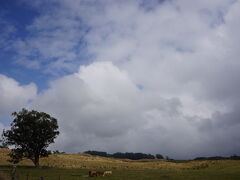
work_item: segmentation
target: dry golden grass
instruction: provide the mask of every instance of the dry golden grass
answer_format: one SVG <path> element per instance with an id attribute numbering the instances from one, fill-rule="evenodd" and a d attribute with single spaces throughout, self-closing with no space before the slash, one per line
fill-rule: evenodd
<path id="1" fill-rule="evenodd" d="M 163 160 L 136 160 L 138 161 L 124 159 L 124 160 L 120 159 L 106 158 L 97 156 L 93 156 L 85 154 L 53 154 L 48 157 L 40 159 L 40 165 L 43 166 L 53 167 L 60 168 L 70 168 L 93 169 L 147 169 L 173 169 L 178 170 L 199 168 L 203 168 L 208 167 L 219 162 L 217 161 L 191 161 L 182 163 L 170 162 Z M 9 158 L 8 153 L 10 153 L 10 149 L 0 149 L 0 165 L 11 165 L 13 164 L 7 161 Z M 25 159 L 17 165 L 29 166 L 33 166 L 33 163 L 29 160 Z"/>

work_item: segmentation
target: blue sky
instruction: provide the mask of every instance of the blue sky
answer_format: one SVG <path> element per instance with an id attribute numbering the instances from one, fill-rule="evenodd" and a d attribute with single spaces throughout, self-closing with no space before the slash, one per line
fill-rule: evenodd
<path id="1" fill-rule="evenodd" d="M 4 25 L 1 33 L 9 33 L 4 40 L 8 42 L 11 41 L 11 43 L 6 45 L 2 43 L 1 47 L 0 56 L 1 60 L 0 73 L 13 78 L 22 84 L 27 84 L 31 82 L 36 82 L 39 86 L 40 90 L 46 87 L 47 77 L 41 73 L 41 70 L 37 70 L 27 69 L 15 63 L 17 54 L 11 47 L 12 43 L 17 39 L 24 39 L 29 37 L 29 33 L 26 27 L 31 24 L 33 21 L 39 14 L 37 10 L 30 7 L 20 1 L 15 0 L 10 2 L 2 0 L 0 8 L 0 18 Z M 12 32 L 7 32 L 9 27 L 13 27 Z"/>
<path id="2" fill-rule="evenodd" d="M 240 145 L 239 136 L 240 123 L 239 118 L 240 65 L 239 60 L 240 2 L 233 0 L 170 0 L 161 1 L 155 0 L 124 0 L 120 1 L 110 0 L 40 0 L 32 1 L 28 0 L 8 1 L 0 0 L 0 129 L 9 128 L 11 120 L 10 114 L 24 107 L 46 112 L 58 119 L 61 133 L 55 144 L 49 148 L 70 152 L 78 152 L 91 149 L 110 152 L 125 151 L 139 151 L 149 153 L 158 153 L 181 159 L 202 156 L 239 154 Z"/>
<path id="3" fill-rule="evenodd" d="M 30 3 L 15 0 L 11 2 L 5 1 L 1 1 L 1 5 L 0 9 L 1 11 L 0 18 L 3 25 L 2 34 L 6 34 L 3 40 L 5 41 L 0 52 L 1 62 L 0 72 L 4 74 L 13 78 L 22 84 L 25 85 L 32 82 L 36 83 L 38 86 L 38 91 L 40 92 L 48 87 L 48 82 L 59 77 L 73 72 L 79 69 L 74 65 L 85 64 L 88 60 L 88 56 L 80 55 L 78 57 L 79 64 L 77 61 L 73 66 L 76 67 L 67 70 L 63 68 L 55 73 L 44 72 L 45 67 L 51 62 L 58 58 L 58 56 L 50 58 L 36 67 L 35 62 L 42 62 L 38 59 L 43 59 L 41 52 L 35 51 L 23 56 L 19 55 L 19 49 L 14 44 L 16 41 L 27 42 L 35 37 L 37 38 L 41 32 L 37 30 L 29 30 L 29 28 L 40 15 L 45 11 L 52 8 L 55 4 L 50 2 L 46 5 L 35 7 Z M 80 39 L 78 45 L 74 48 L 78 49 L 84 49 L 84 42 L 82 43 Z M 26 58 L 30 61 L 26 62 L 19 60 L 19 58 Z M 34 61 L 33 66 L 30 62 Z M 49 31 L 55 31 L 50 29 Z M 88 29 L 84 27 L 87 31 Z M 81 59 L 84 58 L 84 60 Z"/>

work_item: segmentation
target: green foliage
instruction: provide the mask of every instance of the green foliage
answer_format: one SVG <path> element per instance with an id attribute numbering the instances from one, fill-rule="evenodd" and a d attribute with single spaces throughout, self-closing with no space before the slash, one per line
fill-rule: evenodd
<path id="1" fill-rule="evenodd" d="M 156 154 L 156 158 L 159 159 L 164 159 L 164 157 L 160 154 Z"/>
<path id="2" fill-rule="evenodd" d="M 62 151 L 62 152 L 58 150 L 56 150 L 51 153 L 53 154 L 66 154 L 66 152 Z"/>
<path id="3" fill-rule="evenodd" d="M 108 152 L 97 151 L 93 151 L 87 150 L 89 151 L 85 151 L 84 153 L 92 155 L 95 155 L 103 157 L 111 157 L 111 154 L 106 153 Z"/>
<path id="4" fill-rule="evenodd" d="M 193 160 L 229 160 L 227 159 L 232 160 L 240 160 L 240 156 L 236 155 L 235 155 L 228 157 L 218 156 L 204 157 L 198 157 Z"/>
<path id="5" fill-rule="evenodd" d="M 49 145 L 54 142 L 54 140 L 59 133 L 57 121 L 58 120 L 43 112 L 38 112 L 34 110 L 30 111 L 26 110 L 27 109 L 23 109 L 19 112 L 13 112 L 14 119 L 11 125 L 11 129 L 3 132 L 3 136 L 4 136 L 6 140 L 6 144 L 11 146 L 15 146 L 10 155 L 12 163 L 17 163 L 22 160 L 23 157 L 25 157 L 33 161 L 33 162 L 37 168 L 39 165 L 39 158 L 48 156 L 48 152 L 46 149 Z"/>
<path id="6" fill-rule="evenodd" d="M 127 159 L 137 160 L 142 159 L 155 159 L 155 158 L 154 156 L 150 154 L 140 153 L 134 153 L 128 152 L 124 153 L 118 152 L 116 153 L 115 153 L 112 155 L 114 158 Z"/>
<path id="7" fill-rule="evenodd" d="M 140 153 L 135 153 L 129 152 L 123 153 L 119 152 L 112 154 L 108 154 L 107 152 L 97 151 L 92 151 L 88 150 L 90 151 L 85 151 L 84 153 L 92 155 L 95 155 L 103 157 L 107 157 L 123 159 L 139 160 L 142 159 L 152 159 L 156 158 L 154 156 L 150 154 Z"/>

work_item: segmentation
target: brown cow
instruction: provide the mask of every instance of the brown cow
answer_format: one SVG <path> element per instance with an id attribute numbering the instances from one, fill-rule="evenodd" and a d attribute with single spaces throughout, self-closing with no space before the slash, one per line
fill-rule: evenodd
<path id="1" fill-rule="evenodd" d="M 89 177 L 97 176 L 97 172 L 95 171 L 89 171 Z"/>

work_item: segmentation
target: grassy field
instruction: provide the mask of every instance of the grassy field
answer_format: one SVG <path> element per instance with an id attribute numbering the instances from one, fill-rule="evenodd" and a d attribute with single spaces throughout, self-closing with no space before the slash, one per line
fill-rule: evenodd
<path id="1" fill-rule="evenodd" d="M 71 180 L 86 179 L 89 170 L 99 170 L 97 171 L 111 170 L 113 174 L 106 177 L 93 177 L 90 179 L 106 179 L 119 180 L 136 179 L 141 180 L 145 179 L 154 180 L 158 179 L 181 180 L 236 180 L 240 179 L 240 161 L 232 160 L 206 161 L 192 161 L 170 162 L 159 160 L 144 160 L 140 161 L 122 160 L 99 157 L 81 154 L 55 154 L 47 158 L 42 159 L 40 164 L 47 167 L 39 169 L 35 169 L 30 161 L 26 160 L 18 164 L 17 171 L 20 180 L 37 180 L 41 175 L 47 180 Z M 7 162 L 9 150 L 0 150 L 0 173 L 9 174 L 11 171 L 11 164 Z"/>

